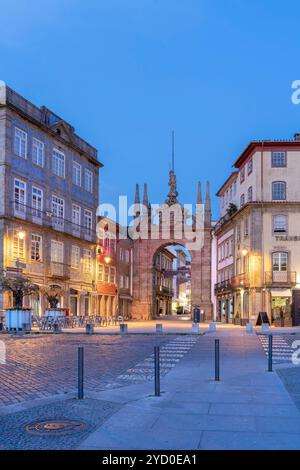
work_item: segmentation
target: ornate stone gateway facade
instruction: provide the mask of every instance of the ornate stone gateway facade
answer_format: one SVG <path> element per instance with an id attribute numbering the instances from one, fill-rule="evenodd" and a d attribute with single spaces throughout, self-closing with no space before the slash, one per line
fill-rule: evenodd
<path id="1" fill-rule="evenodd" d="M 200 217 L 192 215 L 190 225 L 190 231 L 197 232 L 196 224 L 198 220 L 202 221 L 200 229 L 197 233 L 201 234 L 202 239 L 201 246 L 191 243 L 191 238 L 185 235 L 184 230 L 180 230 L 186 221 L 186 209 L 177 199 L 176 177 L 173 168 L 169 174 L 169 192 L 165 203 L 158 208 L 158 220 L 154 237 L 151 229 L 153 222 L 153 213 L 148 200 L 147 185 L 144 185 L 143 204 L 140 204 L 139 186 L 136 187 L 135 204 L 136 209 L 134 221 L 137 233 L 141 236 L 135 239 L 133 245 L 133 295 L 132 318 L 139 320 L 148 320 L 156 318 L 155 297 L 153 289 L 154 261 L 156 254 L 164 247 L 171 245 L 180 245 L 188 250 L 191 256 L 191 306 L 198 305 L 204 312 L 207 320 L 212 318 L 211 287 L 211 236 L 212 232 L 209 184 L 206 184 L 206 193 L 204 206 L 202 203 L 200 182 L 198 183 L 197 204 L 197 212 L 201 211 Z M 170 226 L 165 229 L 162 213 L 167 207 L 170 212 Z M 141 222 L 147 218 L 148 225 Z M 144 210 L 141 215 L 141 206 Z M 177 213 L 182 214 L 179 218 Z"/>

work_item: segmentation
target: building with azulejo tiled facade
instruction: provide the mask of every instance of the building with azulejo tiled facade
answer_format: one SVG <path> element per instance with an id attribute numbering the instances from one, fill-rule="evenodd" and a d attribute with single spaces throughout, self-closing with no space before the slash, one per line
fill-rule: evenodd
<path id="1" fill-rule="evenodd" d="M 98 203 L 98 175 L 102 164 L 98 161 L 97 150 L 76 134 L 72 126 L 44 106 L 37 107 L 7 86 L 4 82 L 0 82 L 0 185 L 1 189 L 0 208 L 0 266 L 7 274 L 18 266 L 31 281 L 40 287 L 59 285 L 64 290 L 59 306 L 69 308 L 72 314 L 83 315 L 97 313 L 100 301 L 96 287 L 96 211 Z M 48 306 L 44 296 L 40 291 L 40 295 L 25 299 L 26 306 L 30 306 L 36 314 L 41 315 Z M 12 306 L 12 299 L 8 292 L 1 292 L 0 301 L 0 309 Z"/>

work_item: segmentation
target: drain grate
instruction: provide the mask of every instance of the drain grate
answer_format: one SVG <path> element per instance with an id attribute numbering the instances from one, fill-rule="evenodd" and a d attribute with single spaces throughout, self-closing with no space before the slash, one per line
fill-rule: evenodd
<path id="1" fill-rule="evenodd" d="M 61 434 L 74 433 L 82 431 L 87 429 L 86 423 L 80 421 L 64 419 L 48 419 L 44 420 L 35 421 L 30 423 L 25 426 L 25 430 L 29 433 L 39 435 L 54 435 Z"/>

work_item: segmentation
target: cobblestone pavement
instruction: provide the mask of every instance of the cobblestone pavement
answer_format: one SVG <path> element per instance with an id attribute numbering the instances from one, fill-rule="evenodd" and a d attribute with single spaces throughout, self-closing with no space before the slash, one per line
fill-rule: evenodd
<path id="1" fill-rule="evenodd" d="M 177 336 L 172 338 L 165 336 L 133 336 L 129 335 L 107 336 L 66 335 L 61 334 L 57 335 L 1 335 L 0 339 L 6 344 L 6 364 L 0 366 L 0 405 L 8 405 L 24 401 L 75 391 L 77 384 L 77 346 L 84 346 L 85 354 L 85 391 L 98 391 L 103 389 L 125 385 L 133 380 L 146 380 L 153 365 L 152 351 L 155 345 L 163 346 L 169 344 L 169 348 L 162 350 L 162 373 L 166 373 L 194 343 L 196 338 L 192 336 Z M 141 375 L 141 363 L 147 371 Z M 134 367 L 138 364 L 138 368 Z"/>
<path id="2" fill-rule="evenodd" d="M 11 450 L 27 450 L 31 449 L 40 450 L 51 449 L 53 450 L 72 449 L 76 448 L 88 435 L 119 409 L 118 405 L 107 401 L 90 399 L 81 400 L 69 399 L 70 400 L 57 401 L 46 406 L 37 406 L 25 411 L 13 413 L 0 418 L 0 428 L 1 432 L 0 449 Z M 67 424 L 67 428 L 63 428 L 62 424 Z"/>

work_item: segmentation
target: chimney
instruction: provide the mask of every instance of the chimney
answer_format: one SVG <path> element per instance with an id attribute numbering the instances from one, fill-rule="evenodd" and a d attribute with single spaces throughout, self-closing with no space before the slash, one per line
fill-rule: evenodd
<path id="1" fill-rule="evenodd" d="M 295 133 L 294 136 L 294 140 L 298 142 L 300 142 L 300 133 Z"/>

